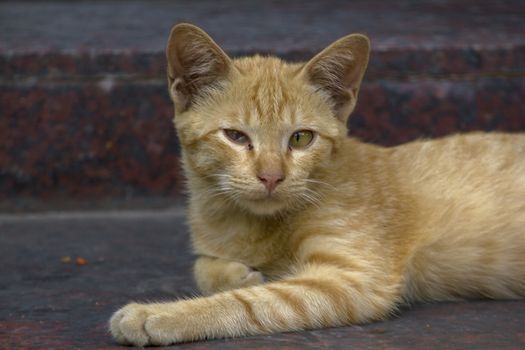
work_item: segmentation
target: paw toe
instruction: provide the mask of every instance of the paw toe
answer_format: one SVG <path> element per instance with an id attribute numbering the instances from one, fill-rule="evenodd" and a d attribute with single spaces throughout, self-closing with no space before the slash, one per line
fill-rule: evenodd
<path id="1" fill-rule="evenodd" d="M 113 337 L 119 344 L 128 345 L 130 345 L 129 344 L 123 334 L 120 330 L 120 322 L 124 315 L 121 311 L 122 310 L 118 310 L 111 318 L 109 324 L 110 331 Z"/>
<path id="2" fill-rule="evenodd" d="M 120 322 L 120 329 L 126 341 L 136 346 L 143 346 L 149 343 L 149 338 L 144 328 L 145 317 L 145 313 L 139 313 L 137 314 L 132 314 L 124 316 Z"/>
<path id="3" fill-rule="evenodd" d="M 172 344 L 177 342 L 175 331 L 175 326 L 173 325 L 173 321 L 169 316 L 165 315 L 154 315 L 148 317 L 144 325 L 145 332 L 148 334 L 151 345 L 163 346 Z"/>
<path id="4" fill-rule="evenodd" d="M 264 278 L 261 272 L 256 271 L 252 271 L 247 275 L 245 279 L 248 285 L 255 285 L 260 284 L 264 282 Z"/>
<path id="5" fill-rule="evenodd" d="M 110 331 L 114 338 L 118 343 L 128 345 L 143 346 L 148 344 L 149 338 L 144 329 L 144 323 L 147 317 L 147 312 L 139 304 L 130 304 L 116 312 L 112 317 L 110 321 Z"/>

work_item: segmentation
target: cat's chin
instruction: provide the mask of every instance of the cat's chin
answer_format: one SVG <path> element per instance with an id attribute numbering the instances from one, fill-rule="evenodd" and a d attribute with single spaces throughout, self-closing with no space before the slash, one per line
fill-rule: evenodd
<path id="1" fill-rule="evenodd" d="M 266 216 L 273 215 L 280 211 L 284 209 L 286 205 L 283 201 L 271 198 L 255 200 L 246 200 L 242 202 L 242 206 L 246 209 L 253 213 L 257 215 Z"/>

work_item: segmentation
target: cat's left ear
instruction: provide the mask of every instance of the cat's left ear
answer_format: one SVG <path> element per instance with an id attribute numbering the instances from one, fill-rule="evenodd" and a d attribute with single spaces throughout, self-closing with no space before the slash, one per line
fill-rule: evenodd
<path id="1" fill-rule="evenodd" d="M 361 34 L 353 34 L 344 37 L 336 41 L 321 52 L 308 62 L 303 68 L 302 72 L 308 81 L 323 92 L 327 94 L 332 103 L 336 117 L 343 122 L 345 122 L 356 105 L 358 91 L 368 63 L 370 47 L 369 39 L 365 36 Z"/>
<path id="2" fill-rule="evenodd" d="M 182 23 L 173 27 L 171 31 L 166 50 L 167 61 L 168 65 L 168 81 L 170 94 L 175 105 L 176 112 L 182 112 L 189 108 L 194 100 L 207 88 L 226 78 L 232 66 L 231 60 L 217 44 L 201 29 L 189 23 Z"/>

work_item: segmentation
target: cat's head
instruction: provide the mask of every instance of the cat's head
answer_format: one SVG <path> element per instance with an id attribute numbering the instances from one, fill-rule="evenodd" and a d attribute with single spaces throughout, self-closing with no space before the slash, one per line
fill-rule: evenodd
<path id="1" fill-rule="evenodd" d="M 270 215 L 285 209 L 295 208 L 319 200 L 324 185 L 320 179 L 321 170 L 327 167 L 346 134 L 346 121 L 355 105 L 360 84 L 368 62 L 369 42 L 365 36 L 356 34 L 339 39 L 305 64 L 288 64 L 277 58 L 256 56 L 236 59 L 230 59 L 204 31 L 190 24 L 179 24 L 172 29 L 167 48 L 169 93 L 175 105 L 175 124 L 183 151 L 183 162 L 192 194 L 211 199 L 218 198 L 260 215 Z"/>

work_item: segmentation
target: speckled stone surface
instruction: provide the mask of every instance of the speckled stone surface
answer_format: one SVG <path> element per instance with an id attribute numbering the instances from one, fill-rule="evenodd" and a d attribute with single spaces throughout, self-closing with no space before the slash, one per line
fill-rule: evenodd
<path id="1" fill-rule="evenodd" d="M 0 198 L 5 199 L 15 196 L 33 196 L 47 198 L 55 196 L 82 198 L 117 196 L 176 195 L 181 188 L 182 180 L 178 160 L 178 145 L 171 121 L 171 106 L 163 86 L 119 85 L 106 92 L 94 83 L 77 86 L 32 87 L 25 89 L 0 88 L 0 109 L 11 117 L 0 119 L 0 134 L 10 135 L 0 139 L 0 162 L 3 166 L 1 171 Z M 350 134 L 371 142 L 387 145 L 395 145 L 421 137 L 435 137 L 461 131 L 484 130 L 516 131 L 525 129 L 525 104 L 520 102 L 525 94 L 525 79 L 502 79 L 486 78 L 473 81 L 446 81 L 424 80 L 415 85 L 411 82 L 380 80 L 367 83 L 363 88 L 357 110 L 350 119 Z"/>
<path id="2" fill-rule="evenodd" d="M 250 2 L 204 0 L 200 1 L 138 1 L 70 2 L 6 1 L 0 3 L 0 211 L 21 199 L 37 199 L 45 202 L 67 200 L 95 200 L 103 198 L 137 199 L 156 196 L 178 198 L 184 185 L 178 164 L 178 145 L 171 126 L 172 110 L 166 91 L 164 47 L 170 26 L 181 21 L 190 21 L 202 26 L 233 56 L 258 52 L 275 54 L 291 60 L 305 60 L 339 37 L 351 32 L 364 32 L 371 37 L 373 52 L 356 111 L 350 122 L 351 134 L 378 144 L 393 145 L 423 137 L 434 137 L 462 131 L 482 130 L 525 131 L 525 25 L 525 4 L 521 1 L 430 0 L 386 2 L 382 1 Z"/>
<path id="3" fill-rule="evenodd" d="M 83 84 L 82 85 L 1 89 L 0 109 L 10 117 L 0 119 L 0 134 L 10 135 L 0 140 L 0 161 L 3 165 L 0 186 L 1 197 L 21 195 L 46 197 L 56 195 L 79 197 L 108 196 L 137 196 L 147 194 L 172 194 L 177 191 L 180 180 L 178 161 L 178 146 L 170 117 L 171 107 L 162 87 L 152 86 L 121 85 L 105 91 L 95 85 Z"/>
<path id="4" fill-rule="evenodd" d="M 433 138 L 460 132 L 481 131 L 492 131 L 521 132 L 525 131 L 525 105 L 521 102 L 525 96 L 525 78 L 479 78 L 474 80 L 434 80 L 430 79 L 410 81 L 381 80 L 365 83 L 357 107 L 349 121 L 350 133 L 366 141 L 389 146 L 396 145 L 419 138 Z"/>

